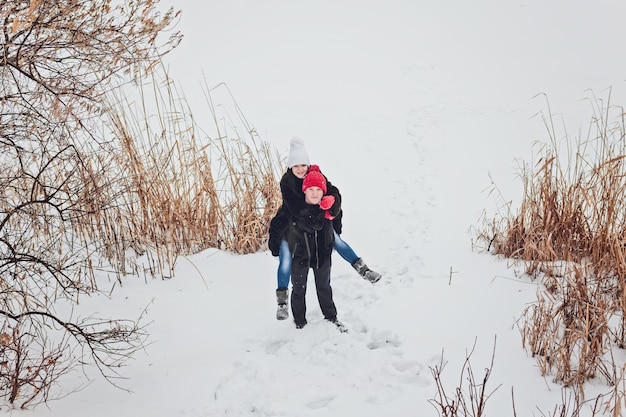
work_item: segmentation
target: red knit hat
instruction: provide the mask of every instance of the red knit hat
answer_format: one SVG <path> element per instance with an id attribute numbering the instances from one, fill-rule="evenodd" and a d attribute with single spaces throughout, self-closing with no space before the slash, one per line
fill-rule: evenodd
<path id="1" fill-rule="evenodd" d="M 314 186 L 321 188 L 324 194 L 327 192 L 326 179 L 320 171 L 319 165 L 310 165 L 308 172 L 303 181 L 302 188 L 303 193 L 307 189 Z"/>

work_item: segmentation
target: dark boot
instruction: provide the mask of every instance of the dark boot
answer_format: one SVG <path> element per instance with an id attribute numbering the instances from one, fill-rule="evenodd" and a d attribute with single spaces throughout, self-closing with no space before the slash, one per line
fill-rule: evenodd
<path id="1" fill-rule="evenodd" d="M 352 265 L 353 268 L 365 279 L 366 279 L 372 283 L 378 282 L 382 277 L 380 273 L 370 270 L 368 266 L 364 262 L 362 258 L 358 258 Z"/>
<path id="2" fill-rule="evenodd" d="M 325 319 L 336 326 L 339 331 L 343 333 L 347 333 L 348 331 L 347 327 L 341 322 L 336 318 L 332 319 Z"/>
<path id="3" fill-rule="evenodd" d="M 288 300 L 288 289 L 277 289 L 276 293 L 278 308 L 277 306 L 276 318 L 279 320 L 284 320 L 289 317 Z"/>

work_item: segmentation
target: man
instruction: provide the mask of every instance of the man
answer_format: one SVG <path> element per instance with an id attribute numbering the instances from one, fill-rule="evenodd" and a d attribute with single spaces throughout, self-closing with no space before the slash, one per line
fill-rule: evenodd
<path id="1" fill-rule="evenodd" d="M 313 270 L 318 301 L 325 319 L 334 324 L 343 332 L 347 330 L 337 319 L 337 311 L 333 300 L 332 289 L 330 282 L 331 274 L 331 257 L 334 243 L 333 216 L 328 209 L 321 208 L 332 206 L 333 196 L 324 196 L 328 190 L 326 180 L 316 165 L 311 165 L 307 174 L 303 181 L 302 188 L 307 206 L 305 217 L 293 217 L 287 232 L 287 241 L 293 258 L 291 268 L 292 293 L 291 298 L 291 309 L 296 328 L 301 329 L 307 324 L 306 315 L 306 294 L 309 269 Z"/>

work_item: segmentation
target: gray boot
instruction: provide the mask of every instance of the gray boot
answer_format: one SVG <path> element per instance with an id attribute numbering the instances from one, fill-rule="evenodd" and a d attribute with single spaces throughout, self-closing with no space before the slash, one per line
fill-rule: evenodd
<path id="1" fill-rule="evenodd" d="M 289 317 L 288 302 L 288 289 L 277 289 L 276 293 L 278 308 L 277 306 L 276 318 L 279 320 L 284 320 Z"/>
<path id="2" fill-rule="evenodd" d="M 376 283 L 380 280 L 382 276 L 380 273 L 370 270 L 368 266 L 364 262 L 362 258 L 358 258 L 352 265 L 353 268 L 365 279 L 366 279 L 372 283 Z"/>

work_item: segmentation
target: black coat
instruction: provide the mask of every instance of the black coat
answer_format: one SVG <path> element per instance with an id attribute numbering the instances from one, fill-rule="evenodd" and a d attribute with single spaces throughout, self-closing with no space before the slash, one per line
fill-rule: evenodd
<path id="1" fill-rule="evenodd" d="M 303 180 L 295 176 L 290 167 L 281 179 L 280 184 L 283 201 L 281 206 L 270 223 L 268 246 L 273 256 L 278 256 L 281 241 L 286 238 L 287 230 L 292 219 L 296 220 L 299 226 L 311 230 L 315 229 L 315 221 L 312 214 L 316 210 L 323 215 L 324 211 L 317 206 L 313 206 L 305 202 L 302 186 Z M 329 210 L 330 214 L 335 217 L 332 223 L 334 230 L 341 235 L 342 227 L 341 195 L 338 189 L 327 180 L 327 191 L 325 195 L 332 195 L 336 199 L 333 205 Z"/>
<path id="2" fill-rule="evenodd" d="M 292 217 L 292 220 L 287 229 L 286 237 L 292 257 L 292 266 L 320 268 L 330 264 L 334 243 L 333 221 L 325 218 L 324 211 L 320 209 L 318 205 L 309 205 L 309 209 L 306 217 L 302 218 Z"/>

